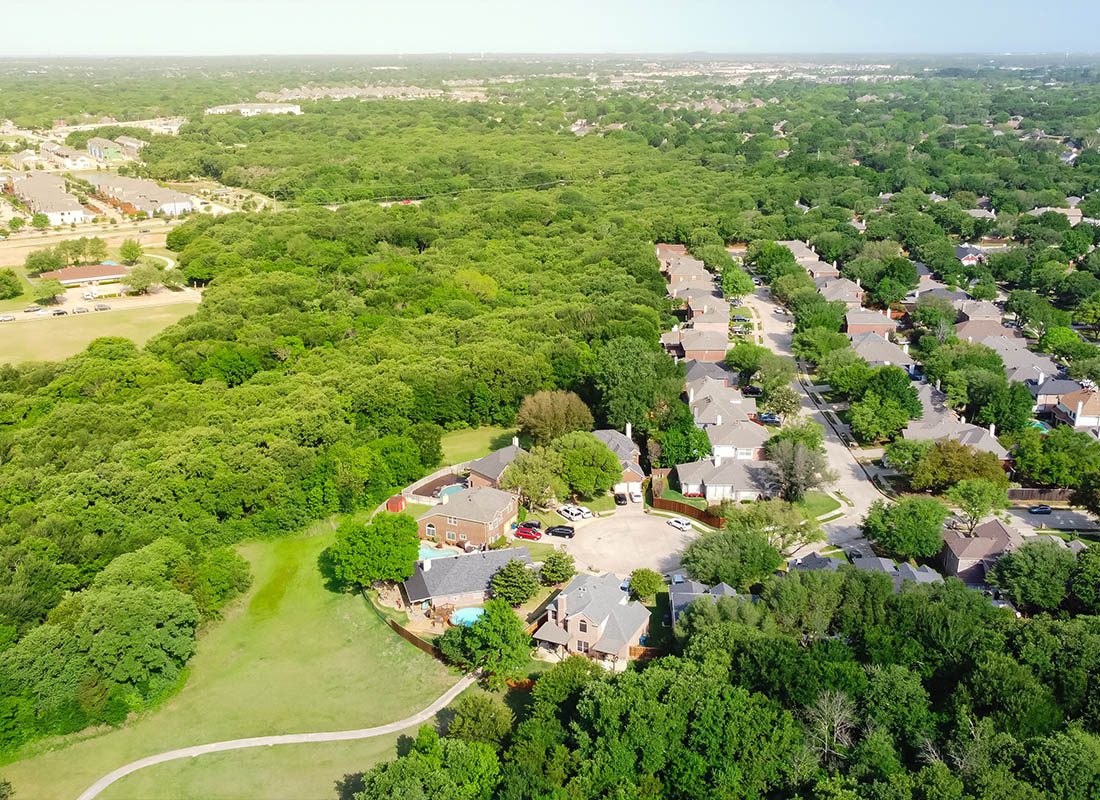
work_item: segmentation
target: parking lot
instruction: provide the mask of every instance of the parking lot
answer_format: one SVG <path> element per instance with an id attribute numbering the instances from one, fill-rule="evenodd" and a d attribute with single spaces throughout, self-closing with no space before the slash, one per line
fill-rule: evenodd
<path id="1" fill-rule="evenodd" d="M 578 569 L 614 573 L 623 577 L 638 567 L 648 567 L 663 574 L 679 569 L 681 555 L 686 545 L 698 535 L 697 531 L 681 532 L 667 524 L 669 518 L 645 513 L 641 504 L 633 503 L 617 509 L 613 515 L 572 523 L 576 529 L 575 539 L 549 539 L 559 543 L 573 555 Z"/>

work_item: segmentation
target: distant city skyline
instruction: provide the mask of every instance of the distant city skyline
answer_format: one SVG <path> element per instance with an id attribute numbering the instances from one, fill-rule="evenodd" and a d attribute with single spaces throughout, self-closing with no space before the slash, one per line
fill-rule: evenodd
<path id="1" fill-rule="evenodd" d="M 101 17 L 83 0 L 53 0 L 47 5 L 21 3 L 3 11 L 2 18 L 8 31 L 0 56 L 248 55 L 405 55 L 449 53 L 709 53 L 904 54 L 1097 53 L 1100 3 L 1090 0 L 1055 0 L 1039 8 L 1023 0 L 999 0 L 997 4 L 934 0 L 918 3 L 889 0 L 873 3 L 850 0 L 786 0 L 782 3 L 735 0 L 556 0 L 541 3 L 507 0 L 190 0 L 182 3 L 151 0 Z"/>

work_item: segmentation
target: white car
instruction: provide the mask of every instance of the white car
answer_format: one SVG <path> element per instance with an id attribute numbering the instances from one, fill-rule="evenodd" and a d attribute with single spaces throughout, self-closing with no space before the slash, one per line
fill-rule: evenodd
<path id="1" fill-rule="evenodd" d="M 586 507 L 581 506 L 576 508 L 579 513 L 581 518 L 586 519 L 593 518 L 595 515 L 591 510 Z"/>
<path id="2" fill-rule="evenodd" d="M 643 502 L 644 498 L 641 492 L 636 490 L 629 493 L 629 497 L 632 502 L 639 503 Z"/>
<path id="3" fill-rule="evenodd" d="M 682 532 L 687 532 L 692 528 L 691 524 L 686 520 L 682 518 L 673 518 L 668 520 L 667 524 Z"/>
<path id="4" fill-rule="evenodd" d="M 561 516 L 570 521 L 574 521 L 582 517 L 579 511 L 575 506 L 560 506 L 557 511 Z"/>

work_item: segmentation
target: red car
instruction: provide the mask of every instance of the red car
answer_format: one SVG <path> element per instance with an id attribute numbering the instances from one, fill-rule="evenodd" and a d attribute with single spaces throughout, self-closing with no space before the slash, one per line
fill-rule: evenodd
<path id="1" fill-rule="evenodd" d="M 529 527 L 518 527 L 515 531 L 514 536 L 518 538 L 537 541 L 537 540 L 541 539 L 542 534 L 539 530 Z"/>

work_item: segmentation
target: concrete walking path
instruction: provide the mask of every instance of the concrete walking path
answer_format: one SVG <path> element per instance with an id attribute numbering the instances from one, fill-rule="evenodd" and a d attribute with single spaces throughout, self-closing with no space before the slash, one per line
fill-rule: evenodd
<path id="1" fill-rule="evenodd" d="M 76 800 L 93 800 L 114 783 L 126 776 L 141 769 L 170 761 L 195 757 L 204 754 L 250 748 L 280 745 L 365 739 L 398 732 L 427 721 L 445 707 L 476 681 L 477 675 L 472 673 L 465 676 L 431 704 L 417 713 L 398 721 L 370 728 L 351 730 L 276 735 L 230 740 L 186 747 L 150 756 L 131 762 L 103 776 L 82 793 Z"/>

